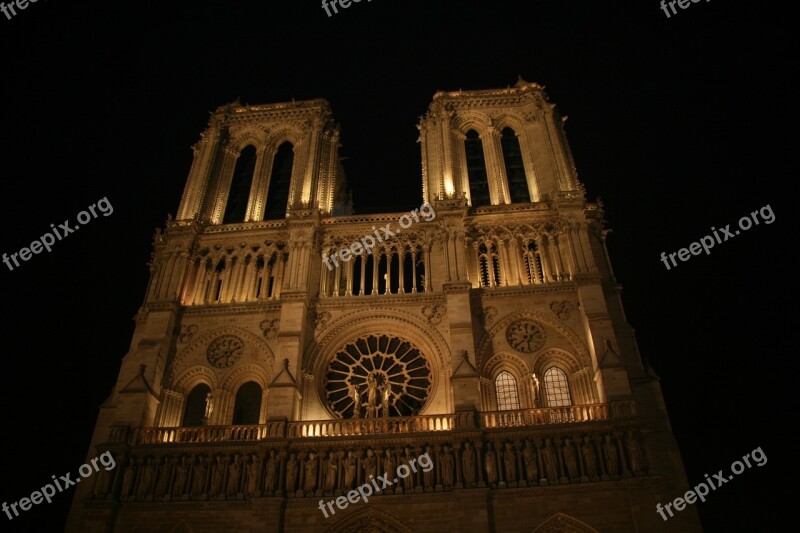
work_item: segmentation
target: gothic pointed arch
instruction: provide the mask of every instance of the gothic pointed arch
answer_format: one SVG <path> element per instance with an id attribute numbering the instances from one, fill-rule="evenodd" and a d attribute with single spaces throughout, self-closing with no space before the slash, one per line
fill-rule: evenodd
<path id="1" fill-rule="evenodd" d="M 531 532 L 534 533 L 598 533 L 598 531 L 581 521 L 562 513 L 557 513 L 543 522 Z"/>
<path id="2" fill-rule="evenodd" d="M 224 211 L 222 223 L 227 224 L 244 222 L 252 186 L 254 182 L 256 169 L 256 162 L 258 157 L 256 147 L 250 144 L 241 149 L 235 163 Z"/>
<path id="3" fill-rule="evenodd" d="M 476 111 L 464 111 L 455 116 L 451 122 L 451 126 L 458 132 L 464 135 L 470 130 L 474 129 L 480 134 L 486 131 L 492 124 L 492 120 L 487 114 Z"/>
<path id="4" fill-rule="evenodd" d="M 371 508 L 365 508 L 341 519 L 330 526 L 324 533 L 413 533 L 413 531 L 393 516 L 383 511 Z"/>
<path id="5" fill-rule="evenodd" d="M 193 533 L 193 529 L 185 522 L 187 521 L 182 521 L 176 525 L 170 532 L 171 533 Z"/>
<path id="6" fill-rule="evenodd" d="M 540 312 L 528 310 L 509 314 L 497 320 L 486 330 L 477 346 L 476 351 L 479 367 L 483 366 L 486 360 L 502 350 L 497 348 L 502 344 L 507 346 L 505 333 L 510 325 L 516 321 L 525 319 L 532 320 L 556 332 L 567 340 L 572 347 L 571 352 L 581 366 L 591 366 L 591 357 L 586 346 L 578 334 L 560 321 Z M 549 349 L 546 343 L 541 349 Z"/>
<path id="7" fill-rule="evenodd" d="M 278 146 L 273 157 L 264 214 L 264 220 L 282 219 L 285 215 L 288 205 L 294 167 L 296 163 L 295 152 L 295 146 L 292 142 L 287 140 Z"/>
<path id="8" fill-rule="evenodd" d="M 191 342 L 176 354 L 171 366 L 167 381 L 168 386 L 178 388 L 184 385 L 193 373 L 202 372 L 213 377 L 214 382 L 226 386 L 234 386 L 242 382 L 237 380 L 246 372 L 264 387 L 269 381 L 274 360 L 274 356 L 263 336 L 256 335 L 241 327 L 226 325 L 208 330 L 194 335 Z M 254 365 L 259 368 L 252 371 Z"/>
<path id="9" fill-rule="evenodd" d="M 465 134 L 464 146 L 466 158 L 466 165 L 467 177 L 469 185 L 470 199 L 472 207 L 486 206 L 491 204 L 489 180 L 483 142 L 481 136 L 477 130 L 473 129 L 469 129 Z"/>
<path id="10" fill-rule="evenodd" d="M 503 128 L 500 133 L 500 141 L 505 171 L 510 197 L 511 203 L 530 203 L 531 197 L 527 175 L 523 159 L 523 153 L 517 131 L 508 126 Z"/>

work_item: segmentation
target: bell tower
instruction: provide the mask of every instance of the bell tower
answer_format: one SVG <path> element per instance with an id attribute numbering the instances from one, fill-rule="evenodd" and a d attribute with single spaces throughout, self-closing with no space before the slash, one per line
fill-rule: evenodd
<path id="1" fill-rule="evenodd" d="M 426 201 L 458 197 L 465 197 L 469 206 L 498 205 L 526 202 L 538 202 L 561 195 L 582 194 L 571 153 L 563 130 L 563 120 L 555 105 L 549 102 L 542 86 L 519 79 L 515 86 L 505 89 L 449 92 L 437 92 L 419 125 L 423 165 L 423 194 Z"/>

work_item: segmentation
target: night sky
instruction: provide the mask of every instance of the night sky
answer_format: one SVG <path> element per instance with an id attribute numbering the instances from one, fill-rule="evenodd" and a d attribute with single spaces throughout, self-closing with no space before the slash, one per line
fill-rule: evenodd
<path id="1" fill-rule="evenodd" d="M 788 91 L 796 78 L 796 33 L 780 4 L 698 2 L 668 18 L 656 1 L 362 1 L 328 18 L 318 1 L 222 2 L 73 2 L 39 0 L 9 20 L 0 13 L 0 132 L 0 170 L 4 187 L 0 253 L 11 254 L 105 196 L 114 209 L 12 270 L 0 263 L 0 291 L 3 295 L 3 467 L 0 471 L 0 501 L 16 501 L 84 463 L 98 407 L 109 395 L 133 333 L 133 317 L 144 299 L 153 231 L 176 211 L 191 162 L 191 149 L 214 109 L 237 98 L 251 105 L 321 97 L 330 101 L 335 120 L 342 125 L 342 157 L 357 213 L 410 210 L 421 203 L 421 176 L 417 124 L 437 90 L 482 89 L 512 86 L 519 76 L 541 84 L 568 119 L 566 129 L 589 200 L 602 199 L 611 229 L 608 246 L 629 322 L 636 330 L 641 353 L 660 377 L 671 420 L 693 486 L 759 446 L 769 463 L 746 471 L 696 505 L 707 531 L 774 529 L 774 517 L 789 507 L 797 456 L 786 454 L 797 409 L 789 400 L 797 351 L 788 334 L 794 329 L 792 258 L 796 169 L 788 157 L 796 152 L 795 101 Z M 768 204 L 776 221 L 759 225 L 668 271 L 658 256 L 676 251 Z M 0 513 L 0 530 L 56 531 L 62 529 L 74 491 L 66 492 L 10 521 Z"/>

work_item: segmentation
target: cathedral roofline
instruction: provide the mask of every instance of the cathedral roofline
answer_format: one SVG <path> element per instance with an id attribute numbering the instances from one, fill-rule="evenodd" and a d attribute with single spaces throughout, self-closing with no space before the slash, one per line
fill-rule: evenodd
<path id="1" fill-rule="evenodd" d="M 441 98 L 478 97 L 512 95 L 516 95 L 531 91 L 535 91 L 542 92 L 546 87 L 535 82 L 529 82 L 525 80 L 520 76 L 514 86 L 509 86 L 505 88 L 490 89 L 468 90 L 459 89 L 458 91 L 437 91 L 433 96 L 434 101 Z"/>
<path id="2" fill-rule="evenodd" d="M 213 114 L 239 114 L 255 112 L 273 111 L 320 108 L 329 111 L 331 110 L 330 104 L 326 99 L 320 98 L 304 100 L 293 100 L 286 102 L 269 103 L 252 105 L 241 103 L 239 97 L 232 102 L 218 107 Z"/>

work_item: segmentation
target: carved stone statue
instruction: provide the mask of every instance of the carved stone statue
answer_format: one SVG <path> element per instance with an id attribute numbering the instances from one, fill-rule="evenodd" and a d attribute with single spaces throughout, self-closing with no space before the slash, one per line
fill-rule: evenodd
<path id="1" fill-rule="evenodd" d="M 378 389 L 377 381 L 374 375 L 372 374 L 367 376 L 367 381 L 366 383 L 367 389 L 366 418 L 372 418 L 377 417 L 377 412 L 379 408 Z"/>
<path id="2" fill-rule="evenodd" d="M 270 450 L 269 457 L 266 462 L 266 471 L 264 483 L 264 489 L 269 495 L 275 491 L 275 484 L 278 468 L 278 462 L 275 450 Z"/>
<path id="3" fill-rule="evenodd" d="M 534 372 L 531 376 L 532 397 L 534 405 L 532 406 L 535 408 L 537 407 L 537 403 L 540 386 L 539 379 Z"/>
<path id="4" fill-rule="evenodd" d="M 212 460 L 210 467 L 211 473 L 211 481 L 209 489 L 209 496 L 218 496 L 222 490 L 222 484 L 224 475 L 225 467 L 222 463 L 221 458 L 218 456 Z"/>
<path id="5" fill-rule="evenodd" d="M 625 439 L 625 445 L 629 458 L 631 471 L 636 474 L 643 472 L 643 466 L 642 453 L 636 436 L 633 431 L 629 431 Z"/>
<path id="6" fill-rule="evenodd" d="M 404 454 L 402 458 L 402 464 L 406 465 L 408 469 L 409 473 L 403 480 L 404 486 L 404 490 L 408 492 L 413 490 L 416 484 L 415 477 L 416 479 L 416 473 L 411 467 L 412 454 L 410 447 L 404 447 Z"/>
<path id="7" fill-rule="evenodd" d="M 579 473 L 577 453 L 571 439 L 567 437 L 564 442 L 564 458 L 568 475 L 570 479 L 575 479 L 579 477 Z"/>
<path id="8" fill-rule="evenodd" d="M 197 496 L 205 493 L 206 479 L 207 470 L 204 462 L 205 458 L 201 455 L 197 460 L 193 467 L 193 487 L 192 494 Z"/>
<path id="9" fill-rule="evenodd" d="M 597 462 L 594 447 L 590 437 L 586 436 L 584 439 L 584 443 L 582 447 L 582 453 L 587 474 L 591 479 L 597 476 Z"/>
<path id="10" fill-rule="evenodd" d="M 344 490 L 351 490 L 353 486 L 356 476 L 357 460 L 355 452 L 352 450 L 348 451 L 344 466 Z"/>
<path id="11" fill-rule="evenodd" d="M 381 409 L 383 417 L 389 417 L 389 407 L 391 396 L 391 387 L 387 381 L 382 388 L 381 397 Z"/>
<path id="12" fill-rule="evenodd" d="M 513 450 L 512 446 L 510 442 L 505 442 L 505 451 L 503 454 L 503 459 L 505 470 L 505 476 L 507 482 L 516 482 L 516 455 Z"/>
<path id="13" fill-rule="evenodd" d="M 186 457 L 182 456 L 176 467 L 175 482 L 174 482 L 172 494 L 177 497 L 181 496 L 186 492 L 189 470 L 189 466 L 186 462 Z"/>
<path id="14" fill-rule="evenodd" d="M 423 471 L 423 477 L 424 487 L 426 490 L 434 488 L 435 482 L 435 468 L 431 468 L 426 472 Z M 435 456 L 432 452 L 431 447 L 427 446 L 426 451 L 427 455 L 432 458 L 431 461 L 432 463 Z"/>
<path id="15" fill-rule="evenodd" d="M 618 448 L 611 437 L 611 435 L 605 435 L 604 453 L 609 476 L 619 476 L 619 469 Z"/>
<path id="16" fill-rule="evenodd" d="M 387 448 L 384 451 L 385 458 L 383 464 L 384 470 L 384 474 L 387 478 L 391 479 L 396 475 L 396 471 L 397 467 L 396 462 L 392 454 L 392 450 Z"/>
<path id="17" fill-rule="evenodd" d="M 547 437 L 543 451 L 544 464 L 547 478 L 551 483 L 556 482 L 559 478 L 559 473 L 558 462 L 555 450 L 550 439 Z"/>
<path id="18" fill-rule="evenodd" d="M 538 471 L 538 463 L 536 450 L 530 441 L 526 441 L 526 445 L 523 451 L 523 457 L 525 465 L 527 483 L 532 483 L 537 481 L 539 476 Z"/>
<path id="19" fill-rule="evenodd" d="M 487 450 L 485 454 L 485 462 L 486 478 L 487 484 L 494 489 L 497 481 L 497 473 L 495 459 L 496 454 L 492 448 L 492 444 L 487 442 Z"/>
<path id="20" fill-rule="evenodd" d="M 137 496 L 145 496 L 151 494 L 155 471 L 155 467 L 150 458 L 145 459 L 140 459 L 140 468 L 142 468 L 142 472 L 137 489 Z"/>
<path id="21" fill-rule="evenodd" d="M 316 455 L 314 452 L 310 452 L 304 466 L 305 470 L 304 483 L 304 491 L 307 493 L 313 493 L 317 485 L 317 473 L 318 469 L 317 467 L 318 463 Z"/>
<path id="22" fill-rule="evenodd" d="M 464 449 L 462 453 L 462 467 L 465 486 L 472 486 L 475 482 L 475 451 L 471 444 L 468 440 L 464 445 Z"/>
<path id="23" fill-rule="evenodd" d="M 259 456 L 255 455 L 251 458 L 251 462 L 247 465 L 246 478 L 246 495 L 252 495 L 256 493 L 258 489 L 258 478 L 261 467 L 261 460 Z"/>
<path id="24" fill-rule="evenodd" d="M 364 472 L 364 482 L 366 483 L 370 482 L 370 475 L 373 478 L 377 478 L 377 468 L 376 470 L 377 463 L 376 458 L 372 449 L 368 449 L 366 458 L 363 460 L 362 465 Z"/>
<path id="25" fill-rule="evenodd" d="M 160 498 L 169 493 L 169 486 L 174 468 L 176 459 L 168 457 L 162 460 L 163 463 L 160 469 L 158 480 L 155 487 L 154 496 Z"/>
<path id="26" fill-rule="evenodd" d="M 441 456 L 441 469 L 442 483 L 445 488 L 453 487 L 454 483 L 454 459 L 451 450 L 448 446 L 445 445 Z"/>
<path id="27" fill-rule="evenodd" d="M 128 462 L 125 470 L 123 475 L 123 479 L 121 491 L 121 496 L 126 497 L 130 495 L 132 490 L 136 475 L 135 459 L 132 457 Z"/>
<path id="28" fill-rule="evenodd" d="M 360 418 L 361 398 L 360 394 L 356 385 L 350 383 L 348 386 L 348 394 L 353 401 L 354 406 L 353 409 L 353 418 Z"/>
<path id="29" fill-rule="evenodd" d="M 228 469 L 228 476 L 226 494 L 229 495 L 234 496 L 238 494 L 240 490 L 240 483 L 241 468 L 242 470 L 240 459 L 238 455 L 236 455 L 233 460 Z"/>
<path id="30" fill-rule="evenodd" d="M 286 465 L 286 489 L 287 493 L 291 493 L 296 490 L 296 486 L 299 468 L 298 461 L 295 454 L 291 453 Z"/>
<path id="31" fill-rule="evenodd" d="M 205 412 L 204 417 L 207 421 L 209 419 L 214 409 L 214 399 L 210 392 L 206 395 L 205 406 Z"/>
<path id="32" fill-rule="evenodd" d="M 108 494 L 109 490 L 109 482 L 113 474 L 114 473 L 102 468 L 97 474 L 95 484 L 93 489 L 92 496 L 99 499 L 104 498 Z"/>
<path id="33" fill-rule="evenodd" d="M 377 382 L 375 376 L 371 373 L 367 378 L 367 405 L 375 406 L 377 399 Z"/>
<path id="34" fill-rule="evenodd" d="M 327 460 L 325 464 L 325 475 L 324 490 L 327 492 L 332 492 L 336 490 L 337 480 L 338 464 L 336 454 L 334 451 L 329 451 Z"/>

